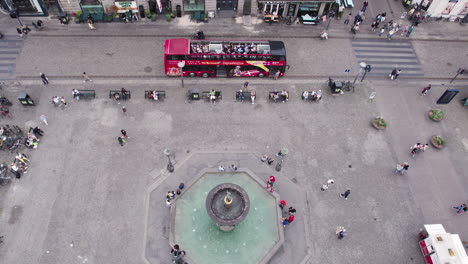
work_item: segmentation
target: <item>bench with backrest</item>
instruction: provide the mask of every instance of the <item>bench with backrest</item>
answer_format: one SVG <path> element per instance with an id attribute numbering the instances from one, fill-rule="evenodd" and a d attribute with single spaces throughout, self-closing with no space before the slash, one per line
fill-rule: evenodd
<path id="1" fill-rule="evenodd" d="M 120 100 L 126 100 L 131 98 L 131 92 L 127 90 L 126 95 L 126 96 L 123 95 L 121 90 L 110 90 L 109 93 L 109 98 L 113 99 L 114 97 L 115 99 L 115 94 L 118 94 L 120 98 Z"/>
<path id="2" fill-rule="evenodd" d="M 95 92 L 95 90 L 78 90 L 79 92 L 80 100 L 81 98 L 86 99 L 92 99 L 90 98 L 94 99 L 96 95 Z"/>
<path id="3" fill-rule="evenodd" d="M 203 91 L 202 94 L 202 96 L 205 100 L 210 101 L 210 91 Z M 215 100 L 218 101 L 216 100 L 220 100 L 222 99 L 222 95 L 221 91 L 215 91 Z"/>
<path id="4" fill-rule="evenodd" d="M 304 91 L 301 96 L 302 99 L 306 101 L 320 101 L 322 96 L 322 94 L 321 90 L 317 91 Z"/>
<path id="5" fill-rule="evenodd" d="M 275 102 L 287 102 L 289 99 L 289 92 L 287 91 L 286 90 L 287 94 L 288 95 L 284 95 L 280 94 L 283 92 L 279 91 L 271 91 L 273 92 L 269 92 L 269 100 Z M 276 92 L 277 96 L 276 98 L 275 94 Z"/>
<path id="6" fill-rule="evenodd" d="M 247 91 L 242 91 L 244 92 L 237 91 L 236 94 L 236 101 L 242 101 L 242 102 L 246 100 L 250 100 L 248 101 L 251 102 L 251 92 Z M 243 94 L 243 98 L 241 97 L 241 93 Z"/>
<path id="7" fill-rule="evenodd" d="M 164 101 L 164 100 L 166 97 L 166 92 L 163 90 L 146 90 L 145 93 L 144 98 L 147 99 L 155 101 L 161 100 L 159 101 Z M 153 92 L 157 93 L 156 94 L 156 98 L 154 98 Z"/>

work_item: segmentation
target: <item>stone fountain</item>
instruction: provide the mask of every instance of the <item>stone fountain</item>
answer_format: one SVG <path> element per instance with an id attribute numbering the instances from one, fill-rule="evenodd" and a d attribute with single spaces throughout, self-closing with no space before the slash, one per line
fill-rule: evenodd
<path id="1" fill-rule="evenodd" d="M 208 194 L 206 201 L 206 207 L 208 214 L 219 227 L 223 231 L 232 231 L 237 224 L 244 220 L 248 213 L 250 208 L 250 203 L 248 195 L 243 188 L 236 184 L 230 183 L 223 183 L 214 187 Z"/>

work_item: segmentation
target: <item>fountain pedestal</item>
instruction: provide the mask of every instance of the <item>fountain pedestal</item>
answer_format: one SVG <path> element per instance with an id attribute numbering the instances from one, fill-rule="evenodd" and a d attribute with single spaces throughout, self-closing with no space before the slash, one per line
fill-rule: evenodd
<path id="1" fill-rule="evenodd" d="M 250 203 L 248 195 L 243 188 L 236 184 L 230 183 L 223 183 L 214 187 L 208 194 L 206 201 L 206 207 L 208 214 L 222 231 L 230 231 L 246 217 L 250 208 Z"/>

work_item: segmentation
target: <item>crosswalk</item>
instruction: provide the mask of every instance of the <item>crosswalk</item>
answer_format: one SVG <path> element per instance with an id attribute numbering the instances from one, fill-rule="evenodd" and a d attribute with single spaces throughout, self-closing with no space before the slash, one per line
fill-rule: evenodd
<path id="1" fill-rule="evenodd" d="M 355 54 L 355 55 L 359 62 L 364 62 L 372 66 L 372 70 L 367 75 L 382 76 L 388 75 L 395 68 L 402 70 L 401 76 L 418 77 L 425 76 L 416 54 L 410 41 L 406 40 L 393 39 L 389 41 L 385 38 L 380 39 L 353 39 L 352 44 Z"/>
<path id="2" fill-rule="evenodd" d="M 23 39 L 18 39 L 18 35 L 5 35 L 0 41 L 0 80 L 10 80 L 15 78 L 15 69 L 16 59 L 20 52 L 23 46 Z"/>

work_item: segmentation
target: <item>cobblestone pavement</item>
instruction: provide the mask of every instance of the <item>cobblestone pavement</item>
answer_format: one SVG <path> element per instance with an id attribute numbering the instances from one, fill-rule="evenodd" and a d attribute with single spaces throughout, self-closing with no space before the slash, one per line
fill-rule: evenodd
<path id="1" fill-rule="evenodd" d="M 132 99 L 122 104 L 128 107 L 128 116 L 122 116 L 119 105 L 107 98 L 109 85 L 89 83 L 84 85 L 97 91 L 97 99 L 89 101 L 71 101 L 71 88 L 84 88 L 83 84 L 13 87 L 4 93 L 11 97 L 21 90 L 27 91 L 38 104 L 33 108 L 25 108 L 16 104 L 12 109 L 13 123 L 26 127 L 38 123 L 38 116 L 45 113 L 50 124 L 42 128 L 47 132 L 38 149 L 28 153 L 31 157 L 30 173 L 2 189 L 1 231 L 6 238 L 0 250 L 3 263 L 74 263 L 142 263 L 144 253 L 152 263 L 167 263 L 169 246 L 164 242 L 168 229 L 167 214 L 164 210 L 164 193 L 183 179 L 165 173 L 166 159 L 161 151 L 168 146 L 176 152 L 176 170 L 180 170 L 191 153 L 213 153 L 197 163 L 214 169 L 221 160 L 225 162 L 229 153 L 247 152 L 258 158 L 264 153 L 271 154 L 286 146 L 291 150 L 280 174 L 254 159 L 244 164 L 263 175 L 270 173 L 279 177 L 278 194 L 299 209 L 296 222 L 285 231 L 286 244 L 273 259 L 271 263 L 357 263 L 419 263 L 421 258 L 417 245 L 417 232 L 424 223 L 443 223 L 449 231 L 467 237 L 468 231 L 462 224 L 463 218 L 455 216 L 450 207 L 464 198 L 462 170 L 466 170 L 466 140 L 463 132 L 468 126 L 462 122 L 464 110 L 458 103 L 441 107 L 449 114 L 443 122 L 435 123 L 427 119 L 427 113 L 445 87 L 435 85 L 428 97 L 419 97 L 420 84 L 400 81 L 366 81 L 354 92 L 332 98 L 322 82 L 290 83 L 286 84 L 273 81 L 254 83 L 259 99 L 256 105 L 234 102 L 234 93 L 240 84 L 226 82 L 222 85 L 205 83 L 205 89 L 222 87 L 224 99 L 214 106 L 204 102 L 185 102 L 185 92 L 176 81 L 163 82 L 169 95 L 164 102 L 149 102 L 142 98 L 147 85 L 125 84 L 126 88 L 132 91 Z M 417 141 L 426 142 L 431 135 L 441 133 L 449 142 L 446 149 L 440 151 L 432 149 L 411 161 L 407 149 Z M 160 203 L 152 213 L 161 217 L 145 231 L 147 193 L 153 184 L 160 186 Z M 302 91 L 311 85 L 325 90 L 324 99 L 318 103 L 305 103 L 299 99 Z M 291 100 L 286 103 L 270 104 L 266 98 L 267 90 L 286 88 L 291 92 Z M 65 95 L 71 103 L 65 110 L 54 108 L 48 101 L 52 95 Z M 377 131 L 368 123 L 376 115 L 383 115 L 390 123 L 386 131 Z M 409 160 L 411 167 L 407 176 L 395 177 L 392 171 L 395 163 Z M 350 235 L 342 241 L 335 239 L 334 230 L 339 224 L 348 228 Z M 131 137 L 123 148 L 118 145 L 116 138 L 123 127 Z M 329 178 L 337 182 L 325 193 L 319 189 Z M 145 253 L 144 233 L 149 231 L 149 236 L 152 251 Z M 348 188 L 353 191 L 348 201 L 339 198 L 339 194 Z M 370 103 L 367 99 L 371 91 L 377 91 L 376 101 Z M 294 241 L 306 241 L 306 247 L 292 247 Z M 375 260 L 374 252 L 379 252 L 379 259 Z"/>

